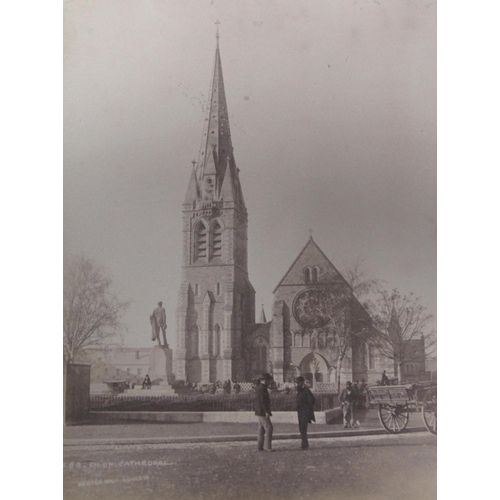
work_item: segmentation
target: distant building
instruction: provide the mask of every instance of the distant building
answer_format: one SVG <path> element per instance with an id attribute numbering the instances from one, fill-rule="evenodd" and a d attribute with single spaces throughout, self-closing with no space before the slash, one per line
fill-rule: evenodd
<path id="1" fill-rule="evenodd" d="M 150 354 L 153 348 L 134 348 L 116 347 L 114 348 L 107 348 L 102 350 L 96 349 L 89 350 L 85 352 L 86 358 L 92 365 L 91 370 L 91 383 L 95 383 L 124 380 L 133 383 L 142 383 L 143 380 L 149 369 Z"/>
<path id="2" fill-rule="evenodd" d="M 407 381 L 412 381 L 426 377 L 426 369 L 425 342 L 423 338 L 419 339 L 415 339 L 408 342 L 408 347 L 402 369 L 402 378 Z"/>

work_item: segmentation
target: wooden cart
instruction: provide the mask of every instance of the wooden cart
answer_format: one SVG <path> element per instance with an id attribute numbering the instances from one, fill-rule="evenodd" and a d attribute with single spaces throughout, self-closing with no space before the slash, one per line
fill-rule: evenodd
<path id="1" fill-rule="evenodd" d="M 407 427 L 410 412 L 421 412 L 425 427 L 433 434 L 437 434 L 437 384 L 427 384 L 396 385 L 392 386 L 372 386 L 367 388 L 371 404 L 377 404 L 379 419 L 386 431 L 390 433 L 398 433 L 403 431 Z"/>

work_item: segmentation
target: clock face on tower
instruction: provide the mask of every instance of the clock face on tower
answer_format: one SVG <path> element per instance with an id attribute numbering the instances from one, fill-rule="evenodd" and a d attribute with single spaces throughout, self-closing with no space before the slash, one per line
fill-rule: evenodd
<path id="1" fill-rule="evenodd" d="M 311 328 L 318 328 L 324 326 L 329 320 L 326 310 L 322 291 L 317 289 L 306 289 L 301 292 L 295 297 L 292 308 L 294 317 L 301 326 Z"/>

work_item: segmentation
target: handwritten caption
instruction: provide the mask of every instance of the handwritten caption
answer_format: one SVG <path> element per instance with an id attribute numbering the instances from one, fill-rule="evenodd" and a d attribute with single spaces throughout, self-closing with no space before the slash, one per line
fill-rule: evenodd
<path id="1" fill-rule="evenodd" d="M 149 475 L 138 475 L 140 476 L 125 477 L 114 479 L 103 479 L 89 480 L 79 481 L 77 484 L 78 487 L 84 487 L 104 485 L 120 483 L 127 483 L 131 482 L 149 480 Z"/>

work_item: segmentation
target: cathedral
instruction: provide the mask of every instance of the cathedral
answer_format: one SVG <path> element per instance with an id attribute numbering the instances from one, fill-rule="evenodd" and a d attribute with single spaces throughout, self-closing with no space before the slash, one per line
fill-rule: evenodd
<path id="1" fill-rule="evenodd" d="M 371 319 L 354 296 L 349 285 L 311 237 L 274 290 L 274 302 L 271 321 L 267 321 L 262 310 L 260 322 L 256 323 L 255 292 L 248 274 L 248 240 L 247 236 L 248 216 L 233 150 L 219 47 L 218 36 L 214 67 L 203 130 L 202 143 L 197 162 L 193 161 L 193 167 L 182 208 L 183 226 L 183 248 L 182 281 L 178 299 L 176 341 L 174 356 L 175 379 L 207 384 L 216 380 L 249 381 L 263 372 L 270 372 L 279 383 L 301 374 L 313 384 L 333 384 L 339 356 L 326 324 L 332 320 L 318 308 L 322 289 L 335 289 L 348 298 L 349 317 L 357 318 L 357 324 L 352 327 L 365 331 Z M 340 372 L 341 379 L 376 381 L 388 362 L 361 336 L 346 349 Z"/>

